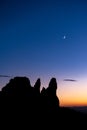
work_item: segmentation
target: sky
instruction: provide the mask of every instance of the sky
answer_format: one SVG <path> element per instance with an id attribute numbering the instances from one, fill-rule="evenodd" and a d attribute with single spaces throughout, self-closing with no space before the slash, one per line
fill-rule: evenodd
<path id="1" fill-rule="evenodd" d="M 17 76 L 28 76 L 31 81 L 32 86 L 37 79 L 37 78 L 41 77 L 41 87 L 47 87 L 49 82 L 52 77 L 56 77 L 58 85 L 57 94 L 60 100 L 60 106 L 68 106 L 87 105 L 87 48 L 87 2 L 84 0 L 28 0 L 0 0 L 0 75 L 7 75 L 12 77 L 0 77 L 0 89 L 8 82 L 10 78 Z M 64 79 L 73 79 L 77 81 L 64 81 Z"/>

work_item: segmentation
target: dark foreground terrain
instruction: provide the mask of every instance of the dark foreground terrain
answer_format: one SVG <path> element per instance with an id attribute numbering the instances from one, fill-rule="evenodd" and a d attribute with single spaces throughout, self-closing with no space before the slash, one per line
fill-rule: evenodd
<path id="1" fill-rule="evenodd" d="M 56 95 L 57 83 L 55 78 L 52 78 L 49 83 L 48 88 L 43 88 L 40 92 L 40 88 L 41 84 L 40 79 L 37 80 L 34 86 L 31 86 L 30 81 L 27 77 L 16 77 L 12 79 L 11 79 L 7 85 L 3 87 L 0 93 L 0 124 L 1 128 L 9 129 L 13 130 L 14 129 L 32 129 L 54 129 L 52 130 L 59 129 L 59 130 L 66 129 L 83 129 L 81 130 L 87 129 L 87 115 L 83 113 L 70 108 L 60 107 L 60 105 L 58 97 Z"/>

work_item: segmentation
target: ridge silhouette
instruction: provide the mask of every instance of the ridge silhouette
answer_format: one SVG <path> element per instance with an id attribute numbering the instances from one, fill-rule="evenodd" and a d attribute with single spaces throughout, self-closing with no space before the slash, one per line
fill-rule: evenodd
<path id="1" fill-rule="evenodd" d="M 70 124 L 73 129 L 77 127 L 78 128 L 86 128 L 87 115 L 80 113 L 68 108 L 60 107 L 60 102 L 58 96 L 56 95 L 56 91 L 58 87 L 57 84 L 56 78 L 52 77 L 49 83 L 47 88 L 43 87 L 41 91 L 40 92 L 41 82 L 40 78 L 38 78 L 33 87 L 31 84 L 29 78 L 25 77 L 14 77 L 13 79 L 9 79 L 11 80 L 4 86 L 0 92 L 0 100 L 1 122 L 4 122 L 4 127 L 6 123 L 7 128 L 11 128 L 11 124 L 15 129 L 21 128 L 25 127 L 26 130 L 26 128 L 30 129 L 30 128 L 34 129 L 40 128 L 41 130 L 41 127 L 45 129 L 46 128 L 51 128 L 56 129 L 56 127 L 61 128 L 61 130 L 64 126 L 62 126 L 65 124 L 65 128 L 70 129 Z M 62 122 L 63 125 L 61 125 Z M 35 123 L 35 127 L 34 125 Z"/>

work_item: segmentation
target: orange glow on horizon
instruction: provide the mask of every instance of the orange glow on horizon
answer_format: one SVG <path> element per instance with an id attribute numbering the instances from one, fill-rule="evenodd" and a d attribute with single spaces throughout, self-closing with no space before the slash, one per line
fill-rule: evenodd
<path id="1" fill-rule="evenodd" d="M 60 86 L 58 86 L 57 96 L 58 96 L 60 102 L 60 106 L 87 106 L 87 84 L 86 80 L 82 80 L 84 81 L 77 83 L 79 82 L 75 83 L 67 83 L 69 82 L 60 84 Z"/>
<path id="2" fill-rule="evenodd" d="M 67 99 L 63 100 L 60 98 L 60 106 L 87 106 L 87 99 L 83 100 L 85 99 L 81 99 L 80 101 L 80 99 L 76 99 L 75 97 L 75 99 L 71 99 L 71 97 L 68 101 Z"/>
<path id="3" fill-rule="evenodd" d="M 66 95 L 66 94 L 63 96 L 60 95 L 58 96 L 60 101 L 60 106 L 86 106 L 87 104 L 87 96 L 80 93 L 75 94 L 77 93 L 73 93 L 73 90 L 71 93 L 69 90 L 69 94 Z"/>

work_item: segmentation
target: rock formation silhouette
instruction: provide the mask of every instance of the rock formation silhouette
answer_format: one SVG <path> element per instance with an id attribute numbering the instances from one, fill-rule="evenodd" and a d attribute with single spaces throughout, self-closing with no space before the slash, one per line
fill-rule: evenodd
<path id="1" fill-rule="evenodd" d="M 57 85 L 56 78 L 52 78 L 49 83 L 48 87 L 45 89 L 44 87 L 41 92 L 41 93 L 43 101 L 44 106 L 43 107 L 45 106 L 46 109 L 56 111 L 58 109 L 59 105 L 59 100 L 57 96 L 56 95 Z"/>
<path id="2" fill-rule="evenodd" d="M 16 128 L 15 129 L 23 128 L 24 126 L 24 129 L 29 128 L 27 129 L 33 128 L 31 129 L 51 128 L 56 129 L 56 127 L 62 127 L 61 128 L 62 130 L 64 123 L 66 127 L 64 128 L 70 129 L 69 124 L 68 126 L 67 122 L 73 127 L 71 128 L 76 128 L 76 126 L 79 128 L 83 127 L 83 124 L 86 128 L 86 123 L 87 115 L 85 119 L 83 115 L 73 111 L 73 110 L 60 107 L 60 103 L 59 99 L 56 94 L 56 91 L 58 87 L 57 84 L 56 78 L 52 77 L 47 88 L 43 87 L 41 91 L 40 90 L 41 85 L 41 81 L 39 77 L 36 82 L 32 87 L 29 78 L 25 77 L 15 77 L 8 82 L 2 89 L 0 92 L 0 108 L 1 116 L 0 114 L 1 120 L 0 119 L 2 125 L 2 122 L 4 122 L 3 128 L 6 125 L 9 130 L 9 127 L 14 126 L 10 129 Z M 61 126 L 61 122 L 63 125 Z M 73 119 L 74 117 L 74 121 Z"/>

